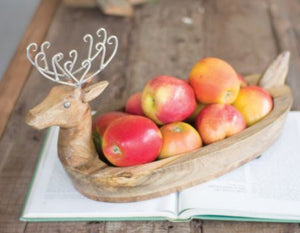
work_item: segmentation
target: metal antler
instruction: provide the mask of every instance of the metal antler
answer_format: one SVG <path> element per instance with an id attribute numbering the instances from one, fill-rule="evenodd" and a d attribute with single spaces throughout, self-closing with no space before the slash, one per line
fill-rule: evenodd
<path id="1" fill-rule="evenodd" d="M 46 50 L 50 48 L 51 44 L 47 41 L 43 42 L 40 47 L 35 43 L 29 44 L 27 48 L 27 57 L 31 64 L 36 67 L 39 72 L 45 77 L 50 80 L 62 84 L 76 87 L 80 87 L 84 84 L 87 83 L 98 74 L 109 64 L 116 53 L 118 46 L 118 38 L 114 35 L 107 37 L 107 31 L 103 28 L 97 29 L 96 35 L 101 41 L 95 44 L 94 43 L 94 39 L 91 34 L 87 34 L 83 37 L 83 41 L 88 44 L 88 57 L 79 64 L 77 64 L 78 54 L 77 50 L 71 50 L 69 53 L 69 59 L 65 60 L 63 65 L 60 64 L 65 56 L 60 52 L 55 54 L 52 58 L 50 64 L 48 63 L 46 55 Z M 100 57 L 100 64 L 98 69 L 93 74 L 89 73 L 93 61 L 98 57 Z M 114 46 L 111 54 L 106 59 L 106 48 L 108 44 Z M 78 68 L 74 67 L 78 66 Z"/>

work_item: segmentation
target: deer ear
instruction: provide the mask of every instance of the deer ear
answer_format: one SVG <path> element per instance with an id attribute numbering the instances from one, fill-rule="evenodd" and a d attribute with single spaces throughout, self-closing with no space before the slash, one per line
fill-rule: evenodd
<path id="1" fill-rule="evenodd" d="M 108 85 L 109 83 L 106 81 L 103 81 L 96 83 L 83 89 L 83 102 L 88 102 L 94 99 L 101 94 Z"/>

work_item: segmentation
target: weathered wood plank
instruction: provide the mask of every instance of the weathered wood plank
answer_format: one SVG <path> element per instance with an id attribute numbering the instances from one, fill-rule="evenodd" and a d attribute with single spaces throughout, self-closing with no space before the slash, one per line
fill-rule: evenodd
<path id="1" fill-rule="evenodd" d="M 92 7 L 96 7 L 97 5 L 97 0 L 63 0 L 63 1 L 67 6 L 74 7 L 85 7 L 87 8 Z M 151 1 L 152 0 L 127 0 L 130 4 L 134 5 L 138 5 L 143 3 Z"/>
<path id="2" fill-rule="evenodd" d="M 0 83 L 0 107 L 1 111 L 0 128 L 0 139 L 2 135 L 12 111 L 18 98 L 23 86 L 26 81 L 28 76 L 31 69 L 31 64 L 27 60 L 25 51 L 28 44 L 33 41 L 39 43 L 42 41 L 46 34 L 49 26 L 55 13 L 60 0 L 46 1 L 48 0 L 42 0 L 40 4 L 24 34 L 19 44 L 11 61 L 4 74 Z"/>
<path id="3" fill-rule="evenodd" d="M 128 0 L 96 0 L 97 3 L 100 7 L 103 13 L 108 15 L 125 16 L 132 16 L 133 14 L 133 8 L 131 4 L 130 4 Z"/>
<path id="4" fill-rule="evenodd" d="M 152 233 L 155 227 L 154 225 L 157 225 L 157 232 L 162 232 L 159 230 L 163 229 L 164 225 L 164 222 L 159 222 L 156 224 L 155 224 L 152 222 L 107 222 L 105 225 L 105 233 L 111 233 L 116 232 L 121 233 L 126 232 L 139 233 L 139 232 Z"/>
<path id="5" fill-rule="evenodd" d="M 84 233 L 88 232 L 99 233 L 167 233 L 201 233 L 201 223 L 198 219 L 190 222 L 184 222 L 176 223 L 165 221 L 159 221 L 155 222 L 151 221 L 115 222 L 93 222 L 83 223 L 85 222 L 77 223 L 68 222 L 60 223 L 46 223 L 28 224 L 26 228 L 26 233 L 34 233 L 39 232 L 48 233 L 46 232 L 53 233 L 55 229 L 59 229 L 59 232 L 68 233 Z"/>
<path id="6" fill-rule="evenodd" d="M 150 0 L 128 0 L 129 3 L 133 5 L 138 5 L 152 1 Z"/>
<path id="7" fill-rule="evenodd" d="M 105 223 L 106 222 L 55 222 L 51 223 L 35 223 L 27 224 L 26 228 L 24 232 L 29 233 L 51 233 L 55 232 L 70 233 L 85 233 L 89 232 L 98 233 L 104 233 L 106 228 Z"/>
<path id="8" fill-rule="evenodd" d="M 279 233 L 288 232 L 299 233 L 300 229 L 298 224 L 291 224 L 269 223 L 257 223 L 241 222 L 237 222 L 211 221 L 204 221 L 204 227 L 203 232 L 208 233 L 216 233 L 214 232 L 223 233 L 254 233 L 252 232 L 259 233 Z"/>
<path id="9" fill-rule="evenodd" d="M 287 82 L 292 88 L 294 98 L 293 109 L 300 110 L 300 94 L 299 90 L 300 82 L 299 76 L 300 72 L 300 33 L 300 28 L 299 24 L 300 16 L 300 5 L 299 1 L 290 0 L 286 1 L 274 0 L 268 0 L 269 5 L 270 17 L 272 21 L 272 24 L 274 32 L 274 36 L 276 39 L 278 46 L 280 50 L 289 50 L 291 53 L 291 59 L 289 72 Z"/>
<path id="10" fill-rule="evenodd" d="M 262 73 L 266 67 L 274 58 L 278 54 L 278 50 L 272 34 L 271 23 L 269 19 L 267 5 L 262 1 L 223 0 L 225 1 L 207 1 L 205 5 L 205 56 L 216 56 L 224 59 L 230 63 L 238 72 L 243 74 L 258 73 Z"/>
<path id="11" fill-rule="evenodd" d="M 179 222 L 177 223 L 165 221 L 159 221 L 155 222 L 151 221 L 151 222 L 147 221 L 143 222 L 106 222 L 105 227 L 105 233 L 119 233 L 123 232 L 134 233 L 167 233 L 165 232 L 172 233 L 201 233 L 201 221 L 197 220 L 193 220 L 195 221 L 187 222 Z"/>
<path id="12" fill-rule="evenodd" d="M 96 7 L 97 5 L 97 4 L 96 0 L 63 0 L 64 4 L 69 7 L 84 7 L 89 8 Z"/>
<path id="13" fill-rule="evenodd" d="M 183 79 L 187 78 L 191 68 L 198 60 L 204 56 L 203 49 L 203 42 L 204 38 L 203 27 L 203 12 L 202 1 L 193 0 L 183 1 L 165 0 L 152 4 L 148 4 L 143 6 L 136 12 L 134 29 L 131 34 L 129 52 L 128 68 L 126 73 L 126 77 L 128 81 L 126 85 L 126 95 L 128 96 L 133 93 L 141 90 L 147 81 L 156 76 L 165 74 L 177 77 Z"/>

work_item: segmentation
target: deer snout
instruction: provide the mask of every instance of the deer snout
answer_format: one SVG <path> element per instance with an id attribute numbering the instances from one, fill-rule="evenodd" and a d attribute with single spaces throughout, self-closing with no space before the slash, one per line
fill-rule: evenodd
<path id="1" fill-rule="evenodd" d="M 48 113 L 47 108 L 46 110 L 45 105 L 42 101 L 42 103 L 29 110 L 25 119 L 25 122 L 30 126 L 36 129 L 40 130 L 48 127 L 51 126 L 51 120 L 47 113 Z"/>
<path id="2" fill-rule="evenodd" d="M 29 111 L 26 116 L 25 120 L 26 124 L 27 124 L 32 127 L 36 129 L 40 130 L 44 128 L 39 119 L 35 113 L 34 113 L 33 109 Z"/>

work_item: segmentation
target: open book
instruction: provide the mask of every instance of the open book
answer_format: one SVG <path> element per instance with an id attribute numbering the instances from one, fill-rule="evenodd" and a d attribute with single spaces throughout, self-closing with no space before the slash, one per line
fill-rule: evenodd
<path id="1" fill-rule="evenodd" d="M 49 130 L 43 149 L 41 153 L 21 217 L 22 221 L 58 221 L 119 220 L 160 220 L 167 219 L 173 221 L 182 221 L 194 218 L 203 219 L 262 221 L 293 222 L 300 222 L 300 112 L 290 112 L 280 137 L 275 144 L 268 149 L 262 156 L 231 172 L 211 181 L 182 191 L 158 198 L 145 201 L 126 203 L 109 203 L 94 201 L 83 196 L 74 189 L 57 156 L 57 144 L 58 128 L 54 127 Z"/>

